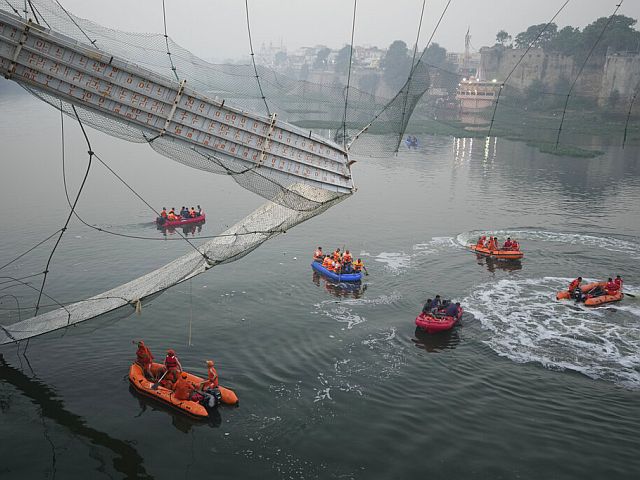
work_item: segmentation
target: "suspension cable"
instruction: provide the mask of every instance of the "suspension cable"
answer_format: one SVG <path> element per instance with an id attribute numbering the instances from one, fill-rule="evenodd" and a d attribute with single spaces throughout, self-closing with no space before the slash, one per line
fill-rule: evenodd
<path id="1" fill-rule="evenodd" d="M 350 49 L 349 65 L 345 97 L 345 102 L 343 120 L 343 148 L 346 148 L 346 131 L 347 115 L 348 101 L 350 82 L 351 73 L 352 67 L 352 61 L 354 46 L 354 36 L 356 16 L 357 0 L 354 0 L 353 12 L 352 27 Z"/>
<path id="2" fill-rule="evenodd" d="M 633 94 L 630 104 L 625 124 L 623 140 L 622 145 L 623 150 L 624 148 L 626 143 L 628 126 L 634 103 L 637 95 L 640 88 L 640 82 L 639 82 L 636 87 Z"/>
<path id="3" fill-rule="evenodd" d="M 610 16 L 590 50 L 579 70 L 570 87 L 566 97 L 561 120 L 556 139 L 555 148 L 557 150 L 563 125 L 570 96 L 575 85 L 589 59 L 618 10 L 622 5 L 624 0 L 620 0 L 611 16 Z"/>
<path id="4" fill-rule="evenodd" d="M 169 45 L 167 30 L 166 13 L 165 4 L 165 0 L 162 0 L 163 21 L 164 27 L 164 36 L 166 45 L 167 53 L 171 65 L 171 69 L 177 81 L 180 82 L 180 80 L 177 74 L 176 68 L 173 62 L 170 50 Z"/>
<path id="5" fill-rule="evenodd" d="M 251 32 L 250 26 L 249 13 L 248 0 L 245 0 L 245 5 L 247 25 L 249 43 L 250 45 L 250 53 L 255 74 L 255 77 L 257 82 L 261 97 L 265 105 L 266 110 L 268 116 L 272 116 L 265 96 L 262 87 L 258 73 L 256 64 L 255 60 L 255 56 L 253 48 Z"/>

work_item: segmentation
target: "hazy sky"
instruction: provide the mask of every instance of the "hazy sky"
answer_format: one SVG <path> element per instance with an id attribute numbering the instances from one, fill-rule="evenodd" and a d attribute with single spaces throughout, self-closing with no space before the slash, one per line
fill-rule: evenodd
<path id="1" fill-rule="evenodd" d="M 353 0 L 249 0 L 249 6 L 254 48 L 258 52 L 262 43 L 278 45 L 282 42 L 289 50 L 321 44 L 337 49 L 350 41 Z M 199 56 L 209 59 L 237 58 L 249 54 L 244 0 L 166 0 L 168 32 L 173 39 Z M 453 0 L 433 40 L 451 51 L 464 51 L 464 32 L 471 27 L 471 43 L 476 49 L 494 43 L 497 31 L 504 29 L 514 36 L 530 25 L 548 22 L 565 0 Z M 410 46 L 414 43 L 423 0 L 358 0 L 354 43 L 358 45 L 375 45 L 386 48 L 393 40 L 402 39 Z M 163 29 L 162 16 L 162 0 L 60 0 L 63 6 L 75 14 L 106 26 L 129 31 L 161 33 Z M 619 0 L 571 0 L 555 21 L 560 27 L 568 25 L 583 27 L 598 17 L 610 16 Z M 425 45 L 447 0 L 427 0 L 419 45 Z M 625 0 L 618 13 L 640 19 L 640 0 Z"/>

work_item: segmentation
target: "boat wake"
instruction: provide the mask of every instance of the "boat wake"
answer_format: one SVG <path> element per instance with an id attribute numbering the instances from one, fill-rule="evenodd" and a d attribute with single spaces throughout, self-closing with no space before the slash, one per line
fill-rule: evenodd
<path id="1" fill-rule="evenodd" d="M 350 329 L 366 321 L 366 317 L 354 312 L 354 309 L 360 306 L 369 306 L 388 305 L 394 303 L 402 297 L 397 293 L 391 293 L 374 298 L 345 299 L 340 301 L 330 300 L 326 300 L 314 305 L 316 308 L 316 312 L 333 319 L 340 323 L 345 324 L 346 328 Z"/>
<path id="2" fill-rule="evenodd" d="M 400 252 L 382 252 L 374 256 L 366 252 L 362 252 L 360 256 L 371 256 L 374 260 L 383 264 L 386 271 L 394 275 L 399 275 L 410 269 L 413 263 L 417 258 L 429 255 L 435 255 L 451 248 L 460 248 L 454 237 L 433 237 L 429 242 L 416 244 L 412 246 L 412 253 Z"/>
<path id="3" fill-rule="evenodd" d="M 571 245 L 579 245 L 585 247 L 603 249 L 610 252 L 622 253 L 636 259 L 640 259 L 640 244 L 633 241 L 623 240 L 618 238 L 576 233 L 566 233 L 522 228 L 524 229 L 507 229 L 488 232 L 479 230 L 460 233 L 456 238 L 456 242 L 461 246 L 465 246 L 471 243 L 475 243 L 479 236 L 491 234 L 497 236 L 501 239 L 508 237 L 513 237 L 520 241 L 524 240 L 537 241 L 545 241 Z"/>
<path id="4" fill-rule="evenodd" d="M 463 301 L 467 308 L 467 312 L 472 313 L 492 335 L 485 343 L 498 354 L 520 363 L 537 362 L 552 370 L 573 370 L 594 379 L 610 381 L 629 389 L 640 389 L 640 309 L 632 304 L 601 308 L 581 307 L 570 301 L 560 302 L 555 300 L 555 292 L 565 288 L 570 278 L 545 277 L 536 279 L 507 279 L 480 285 Z"/>

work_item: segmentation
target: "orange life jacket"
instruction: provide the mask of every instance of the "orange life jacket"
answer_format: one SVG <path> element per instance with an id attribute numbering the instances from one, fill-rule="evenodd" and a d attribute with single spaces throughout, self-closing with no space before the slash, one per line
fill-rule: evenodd
<path id="1" fill-rule="evenodd" d="M 485 243 L 484 239 L 482 238 L 480 238 L 477 243 L 476 246 L 479 247 L 484 247 Z"/>
<path id="2" fill-rule="evenodd" d="M 324 259 L 322 266 L 330 269 L 331 265 L 333 262 L 332 258 L 328 256 Z"/>
<path id="3" fill-rule="evenodd" d="M 610 294 L 614 294 L 618 291 L 619 287 L 614 281 L 610 281 L 609 283 L 608 281 L 605 287 L 606 291 Z"/>
<path id="4" fill-rule="evenodd" d="M 193 209 L 191 209 L 189 213 L 189 215 L 191 218 L 195 218 L 197 216 L 195 210 Z"/>
<path id="5" fill-rule="evenodd" d="M 160 214 L 162 218 L 167 218 L 167 214 L 166 210 L 162 210 L 161 214 Z"/>
<path id="6" fill-rule="evenodd" d="M 208 369 L 208 387 L 213 388 L 217 388 L 218 386 L 218 376 L 217 372 L 213 366 L 209 366 Z"/>
<path id="7" fill-rule="evenodd" d="M 580 284 L 580 280 L 576 278 L 576 279 L 571 282 L 569 286 L 568 290 L 571 291 L 575 290 Z"/>
<path id="8" fill-rule="evenodd" d="M 193 385 L 187 380 L 180 377 L 175 384 L 174 389 L 174 393 L 176 398 L 180 400 L 188 400 L 191 393 L 194 389 Z"/>
<path id="9" fill-rule="evenodd" d="M 498 248 L 498 247 L 495 240 L 492 238 L 489 242 L 486 248 L 489 250 L 497 250 Z"/>
<path id="10" fill-rule="evenodd" d="M 333 252 L 333 260 L 336 261 L 340 260 L 341 256 L 340 252 L 337 250 Z"/>
<path id="11" fill-rule="evenodd" d="M 623 283 L 622 279 L 620 279 L 616 278 L 615 280 L 614 278 L 614 284 L 615 282 L 618 287 L 618 290 L 622 290 Z"/>
<path id="12" fill-rule="evenodd" d="M 138 350 L 136 351 L 137 363 L 144 367 L 148 365 L 153 361 L 153 357 L 148 347 L 143 345 L 138 347 Z"/>
<path id="13" fill-rule="evenodd" d="M 341 263 L 339 261 L 335 261 L 333 267 L 334 272 L 339 273 L 340 273 L 341 269 Z"/>
<path id="14" fill-rule="evenodd" d="M 358 272 L 362 269 L 363 265 L 363 262 L 357 260 L 353 263 L 353 267 L 356 272 Z"/>
<path id="15" fill-rule="evenodd" d="M 352 262 L 352 255 L 349 253 L 345 253 L 343 256 L 343 261 L 344 263 L 348 263 Z"/>
<path id="16" fill-rule="evenodd" d="M 511 250 L 518 251 L 519 251 L 519 243 L 517 241 L 513 241 L 511 245 Z"/>

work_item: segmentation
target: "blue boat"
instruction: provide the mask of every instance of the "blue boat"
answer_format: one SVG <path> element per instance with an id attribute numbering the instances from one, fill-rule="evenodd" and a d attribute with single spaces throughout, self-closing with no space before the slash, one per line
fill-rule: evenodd
<path id="1" fill-rule="evenodd" d="M 326 277 L 339 282 L 360 282 L 362 278 L 362 272 L 353 273 L 347 274 L 341 274 L 339 275 L 334 272 L 329 270 L 324 267 L 318 262 L 314 261 L 311 265 L 313 269 Z"/>

